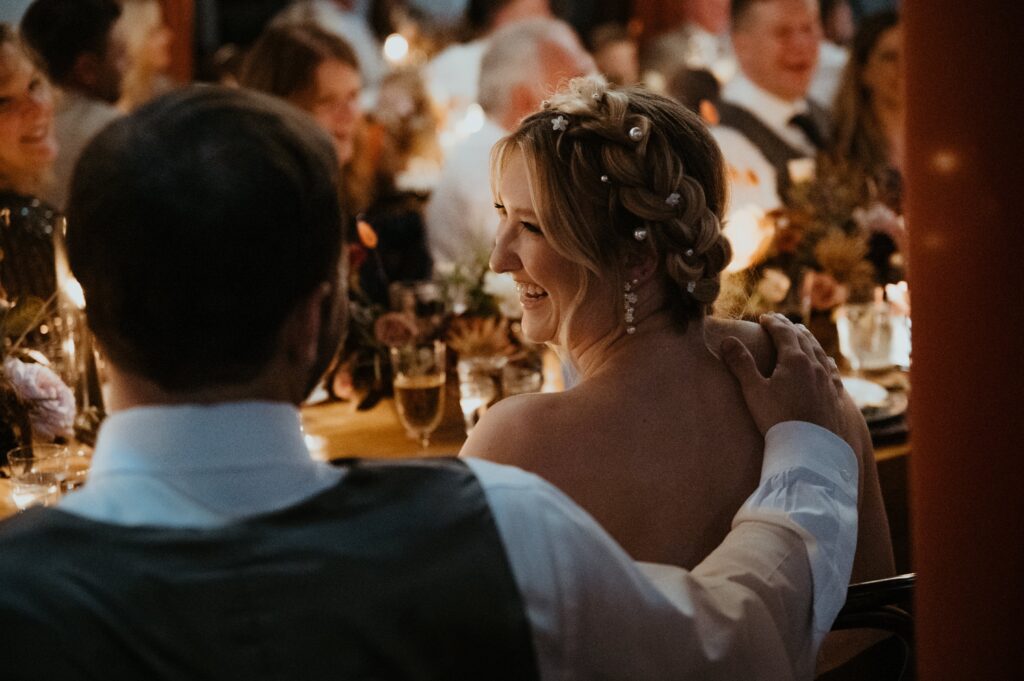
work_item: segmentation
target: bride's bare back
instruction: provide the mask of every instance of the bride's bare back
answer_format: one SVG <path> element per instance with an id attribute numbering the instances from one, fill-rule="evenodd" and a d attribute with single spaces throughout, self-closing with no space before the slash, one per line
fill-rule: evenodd
<path id="1" fill-rule="evenodd" d="M 635 559 L 693 568 L 722 541 L 739 506 L 758 485 L 764 442 L 749 413 L 734 377 L 708 348 L 716 349 L 725 336 L 736 336 L 751 348 L 763 373 L 769 373 L 774 363 L 772 344 L 755 324 L 708 319 L 701 339 L 697 324 L 686 334 L 664 331 L 638 341 L 637 346 L 608 360 L 599 372 L 565 393 L 532 395 L 506 400 L 495 406 L 473 432 L 462 453 L 514 465 L 543 476 L 590 512 Z M 870 446 L 861 417 L 851 403 L 849 440 L 861 459 L 860 537 L 854 581 L 892 574 L 891 546 Z"/>

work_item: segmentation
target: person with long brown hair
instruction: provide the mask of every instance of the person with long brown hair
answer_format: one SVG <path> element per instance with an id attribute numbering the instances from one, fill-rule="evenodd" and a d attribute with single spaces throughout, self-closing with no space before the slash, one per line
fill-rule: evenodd
<path id="1" fill-rule="evenodd" d="M 892 175 L 902 171 L 904 151 L 904 96 L 902 58 L 902 30 L 897 13 L 886 11 L 865 19 L 855 36 L 850 57 L 832 109 L 834 133 L 826 154 L 829 162 L 860 174 L 866 193 L 868 181 L 885 184 L 893 181 Z"/>
<path id="2" fill-rule="evenodd" d="M 360 272 L 360 282 L 365 294 L 378 302 L 387 302 L 387 285 L 389 281 L 423 279 L 429 277 L 433 265 L 427 250 L 419 200 L 395 191 L 393 169 L 388 161 L 394 150 L 383 128 L 365 122 L 360 101 L 362 81 L 355 52 L 344 40 L 312 23 L 277 22 L 267 28 L 248 53 L 240 75 L 240 85 L 280 97 L 310 114 L 332 139 L 341 172 L 340 192 L 342 208 L 351 219 L 361 215 L 376 231 L 381 264 L 368 260 Z M 354 235 L 354 227 L 350 219 L 348 230 Z"/>

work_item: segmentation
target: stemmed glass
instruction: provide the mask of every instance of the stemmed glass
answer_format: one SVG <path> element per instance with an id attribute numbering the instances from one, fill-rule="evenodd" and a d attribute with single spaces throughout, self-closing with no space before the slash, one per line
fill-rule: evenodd
<path id="1" fill-rule="evenodd" d="M 837 312 L 836 324 L 839 340 L 840 351 L 846 357 L 855 373 L 862 376 L 867 371 L 889 369 L 894 363 L 892 358 L 893 318 L 889 303 L 881 301 L 859 304 L 848 304 L 841 306 Z"/>
<path id="2" fill-rule="evenodd" d="M 463 358 L 458 361 L 457 368 L 460 392 L 460 405 L 464 417 L 466 434 L 468 435 L 490 405 L 502 397 L 501 390 L 502 371 L 508 360 L 503 356 L 480 356 Z"/>
<path id="3" fill-rule="evenodd" d="M 63 492 L 68 472 L 69 448 L 59 445 L 35 444 L 10 450 L 7 455 L 11 478 L 12 496 L 17 507 L 21 510 L 37 505 L 54 506 L 59 500 Z"/>
<path id="4" fill-rule="evenodd" d="M 411 438 L 417 439 L 424 451 L 429 445 L 430 436 L 440 423 L 444 410 L 444 389 L 446 377 L 446 347 L 442 341 L 430 341 L 390 348 L 395 399 L 399 419 Z"/>

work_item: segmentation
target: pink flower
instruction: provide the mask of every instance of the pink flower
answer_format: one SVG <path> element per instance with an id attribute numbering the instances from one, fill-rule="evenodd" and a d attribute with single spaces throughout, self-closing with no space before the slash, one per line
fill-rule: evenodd
<path id="1" fill-rule="evenodd" d="M 3 363 L 3 370 L 10 383 L 21 398 L 30 405 L 30 417 L 34 435 L 51 441 L 57 437 L 71 437 L 73 433 L 73 424 L 76 410 L 74 394 L 54 372 L 41 364 L 25 363 L 13 358 L 6 358 Z"/>
<path id="2" fill-rule="evenodd" d="M 412 341 L 418 334 L 416 320 L 407 314 L 396 312 L 388 312 L 381 315 L 374 324 L 374 335 L 378 341 L 390 347 L 399 347 Z"/>

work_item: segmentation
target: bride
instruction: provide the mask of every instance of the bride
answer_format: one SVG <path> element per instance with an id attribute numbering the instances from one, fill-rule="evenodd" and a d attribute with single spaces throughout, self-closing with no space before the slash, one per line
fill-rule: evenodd
<path id="1" fill-rule="evenodd" d="M 756 324 L 712 318 L 708 314 L 718 293 L 720 273 L 732 255 L 719 226 L 726 198 L 722 156 L 703 124 L 679 104 L 639 88 L 609 89 L 593 80 L 577 79 L 497 144 L 492 154 L 492 174 L 500 225 L 490 267 L 516 279 L 524 310 L 523 329 L 529 340 L 556 345 L 580 373 L 579 385 L 563 393 L 515 396 L 497 403 L 473 430 L 462 453 L 518 466 L 545 477 L 590 512 L 635 559 L 692 568 L 725 538 L 735 512 L 758 484 L 764 438 L 747 410 L 738 385 L 717 354 L 738 340 L 751 350 L 762 373 L 769 374 L 775 362 L 772 341 Z M 860 523 L 853 581 L 889 576 L 894 570 L 888 529 L 868 432 L 858 409 L 848 400 L 846 438 L 860 459 Z"/>

